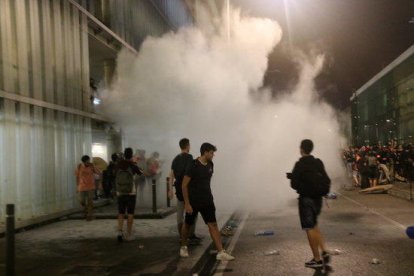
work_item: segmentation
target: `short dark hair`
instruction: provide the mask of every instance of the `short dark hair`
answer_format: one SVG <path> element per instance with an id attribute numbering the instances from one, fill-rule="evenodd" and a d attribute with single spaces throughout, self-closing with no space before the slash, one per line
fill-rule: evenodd
<path id="1" fill-rule="evenodd" d="M 124 158 L 129 160 L 130 159 L 131 159 L 133 155 L 133 151 L 132 148 L 128 147 L 129 148 L 125 148 L 124 153 Z"/>
<path id="2" fill-rule="evenodd" d="M 111 160 L 114 162 L 116 162 L 118 159 L 118 154 L 117 153 L 113 153 L 111 156 Z"/>
<path id="3" fill-rule="evenodd" d="M 182 150 L 186 148 L 190 143 L 190 142 L 188 138 L 182 138 L 179 142 L 180 149 L 182 149 Z"/>
<path id="4" fill-rule="evenodd" d="M 310 154 L 312 151 L 314 146 L 312 141 L 309 139 L 305 139 L 301 141 L 300 147 L 304 152 L 306 154 Z"/>
<path id="5" fill-rule="evenodd" d="M 209 143 L 206 142 L 201 145 L 200 150 L 201 155 L 203 155 L 205 152 L 214 151 L 214 152 L 217 151 L 217 148 L 213 145 Z"/>
<path id="6" fill-rule="evenodd" d="M 90 161 L 90 157 L 88 155 L 84 155 L 83 157 L 82 155 L 81 161 L 85 163 L 86 162 Z"/>

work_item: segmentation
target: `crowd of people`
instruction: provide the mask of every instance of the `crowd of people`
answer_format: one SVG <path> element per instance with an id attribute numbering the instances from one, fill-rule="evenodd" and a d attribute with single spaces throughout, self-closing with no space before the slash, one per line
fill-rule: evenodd
<path id="1" fill-rule="evenodd" d="M 215 244 L 218 251 L 216 259 L 229 261 L 235 258 L 226 252 L 221 241 L 221 234 L 216 221 L 215 211 L 216 211 L 210 186 L 214 166 L 212 161 L 216 147 L 209 143 L 202 143 L 200 150 L 200 156 L 194 159 L 189 153 L 190 145 L 189 139 L 184 138 L 179 141 L 181 153 L 175 158 L 171 167 L 169 196 L 172 197 L 172 186 L 175 186 L 178 201 L 177 212 L 177 226 L 181 245 L 179 255 L 183 257 L 189 257 L 187 246 L 192 242 L 201 242 L 200 238 L 195 235 L 194 230 L 198 215 L 200 213 L 209 230 L 211 237 Z M 126 148 L 122 154 L 112 154 L 110 163 L 102 173 L 91 161 L 90 157 L 86 155 L 82 157 L 81 162 L 78 166 L 76 171 L 77 187 L 80 204 L 84 207 L 86 220 L 93 220 L 93 197 L 96 187 L 95 183 L 96 175 L 102 174 L 104 195 L 112 198 L 115 194 L 118 207 L 117 226 L 117 238 L 118 242 L 131 241 L 135 239 L 132 230 L 135 209 L 137 198 L 138 183 L 140 176 L 150 177 L 153 179 L 159 174 L 160 168 L 159 154 L 155 151 L 149 159 L 143 160 L 145 153 L 138 151 L 134 156 L 132 148 Z M 125 215 L 126 219 L 126 231 L 124 231 Z"/>
<path id="2" fill-rule="evenodd" d="M 401 145 L 391 143 L 386 146 L 373 146 L 351 147 L 343 151 L 343 160 L 347 170 L 348 175 L 352 180 L 354 187 L 359 187 L 362 189 L 373 187 L 380 185 L 393 183 L 395 181 L 405 181 L 414 179 L 414 148 L 411 144 Z"/>
<path id="3" fill-rule="evenodd" d="M 93 220 L 93 201 L 102 197 L 113 199 L 117 196 L 117 187 L 116 189 L 117 174 L 125 160 L 129 160 L 133 164 L 140 168 L 141 173 L 139 175 L 144 177 L 133 177 L 134 190 L 141 182 L 146 183 L 145 177 L 153 179 L 159 179 L 161 162 L 159 159 L 159 152 L 153 152 L 150 158 L 145 158 L 145 151 L 141 150 L 137 150 L 134 156 L 132 150 L 133 149 L 129 148 L 121 153 L 113 153 L 111 156 L 111 160 L 105 169 L 99 169 L 98 167 L 88 155 L 82 155 L 81 162 L 77 167 L 75 172 L 76 178 L 77 190 L 80 203 L 83 207 L 85 212 L 85 216 L 87 220 Z"/>

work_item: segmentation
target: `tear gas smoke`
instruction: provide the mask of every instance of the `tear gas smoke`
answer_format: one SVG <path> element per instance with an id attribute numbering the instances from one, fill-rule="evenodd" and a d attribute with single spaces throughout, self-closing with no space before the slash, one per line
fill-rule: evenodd
<path id="1" fill-rule="evenodd" d="M 278 24 L 272 20 L 241 16 L 239 11 L 231 11 L 230 41 L 227 37 L 226 24 L 221 24 L 224 28 L 213 33 L 197 27 L 187 27 L 159 38 L 149 37 L 143 43 L 138 55 L 134 56 L 125 51 L 120 54 L 117 61 L 117 79 L 110 91 L 104 95 L 103 111 L 123 128 L 126 144 L 135 148 L 144 148 L 148 151 L 157 150 L 165 161 L 164 176 L 168 173 L 172 158 L 179 152 L 178 141 L 184 137 L 190 138 L 192 148 L 191 152 L 195 157 L 199 155 L 199 148 L 202 142 L 210 142 L 218 147 L 214 161 L 215 171 L 212 181 L 212 188 L 217 208 L 236 208 L 241 206 L 251 209 L 269 209 L 281 206 L 296 196 L 284 174 L 291 170 L 298 157 L 300 141 L 305 138 L 313 139 L 315 145 L 314 154 L 323 160 L 331 177 L 338 176 L 342 170 L 338 151 L 341 139 L 334 110 L 316 96 L 313 80 L 323 66 L 323 56 L 319 55 L 312 58 L 298 54 L 297 59 L 301 69 L 300 80 L 291 93 L 275 100 L 270 97 L 270 91 L 260 90 L 267 65 L 267 56 L 281 39 L 282 31 Z"/>

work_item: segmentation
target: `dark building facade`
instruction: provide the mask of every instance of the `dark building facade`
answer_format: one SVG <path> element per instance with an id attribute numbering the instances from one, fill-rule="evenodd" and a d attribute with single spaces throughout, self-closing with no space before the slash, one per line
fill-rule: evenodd
<path id="1" fill-rule="evenodd" d="M 353 145 L 366 145 L 385 144 L 393 140 L 399 144 L 412 143 L 414 135 L 414 44 L 358 90 L 354 94 L 351 99 L 352 133 Z"/>

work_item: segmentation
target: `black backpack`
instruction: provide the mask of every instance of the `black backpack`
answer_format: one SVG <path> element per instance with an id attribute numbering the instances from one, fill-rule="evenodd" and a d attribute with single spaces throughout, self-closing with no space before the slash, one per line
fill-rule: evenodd
<path id="1" fill-rule="evenodd" d="M 303 177 L 305 181 L 306 189 L 311 196 L 324 196 L 328 194 L 330 190 L 331 182 L 330 178 L 327 175 L 323 167 L 323 162 L 319 159 L 315 159 L 315 162 L 304 171 Z"/>

